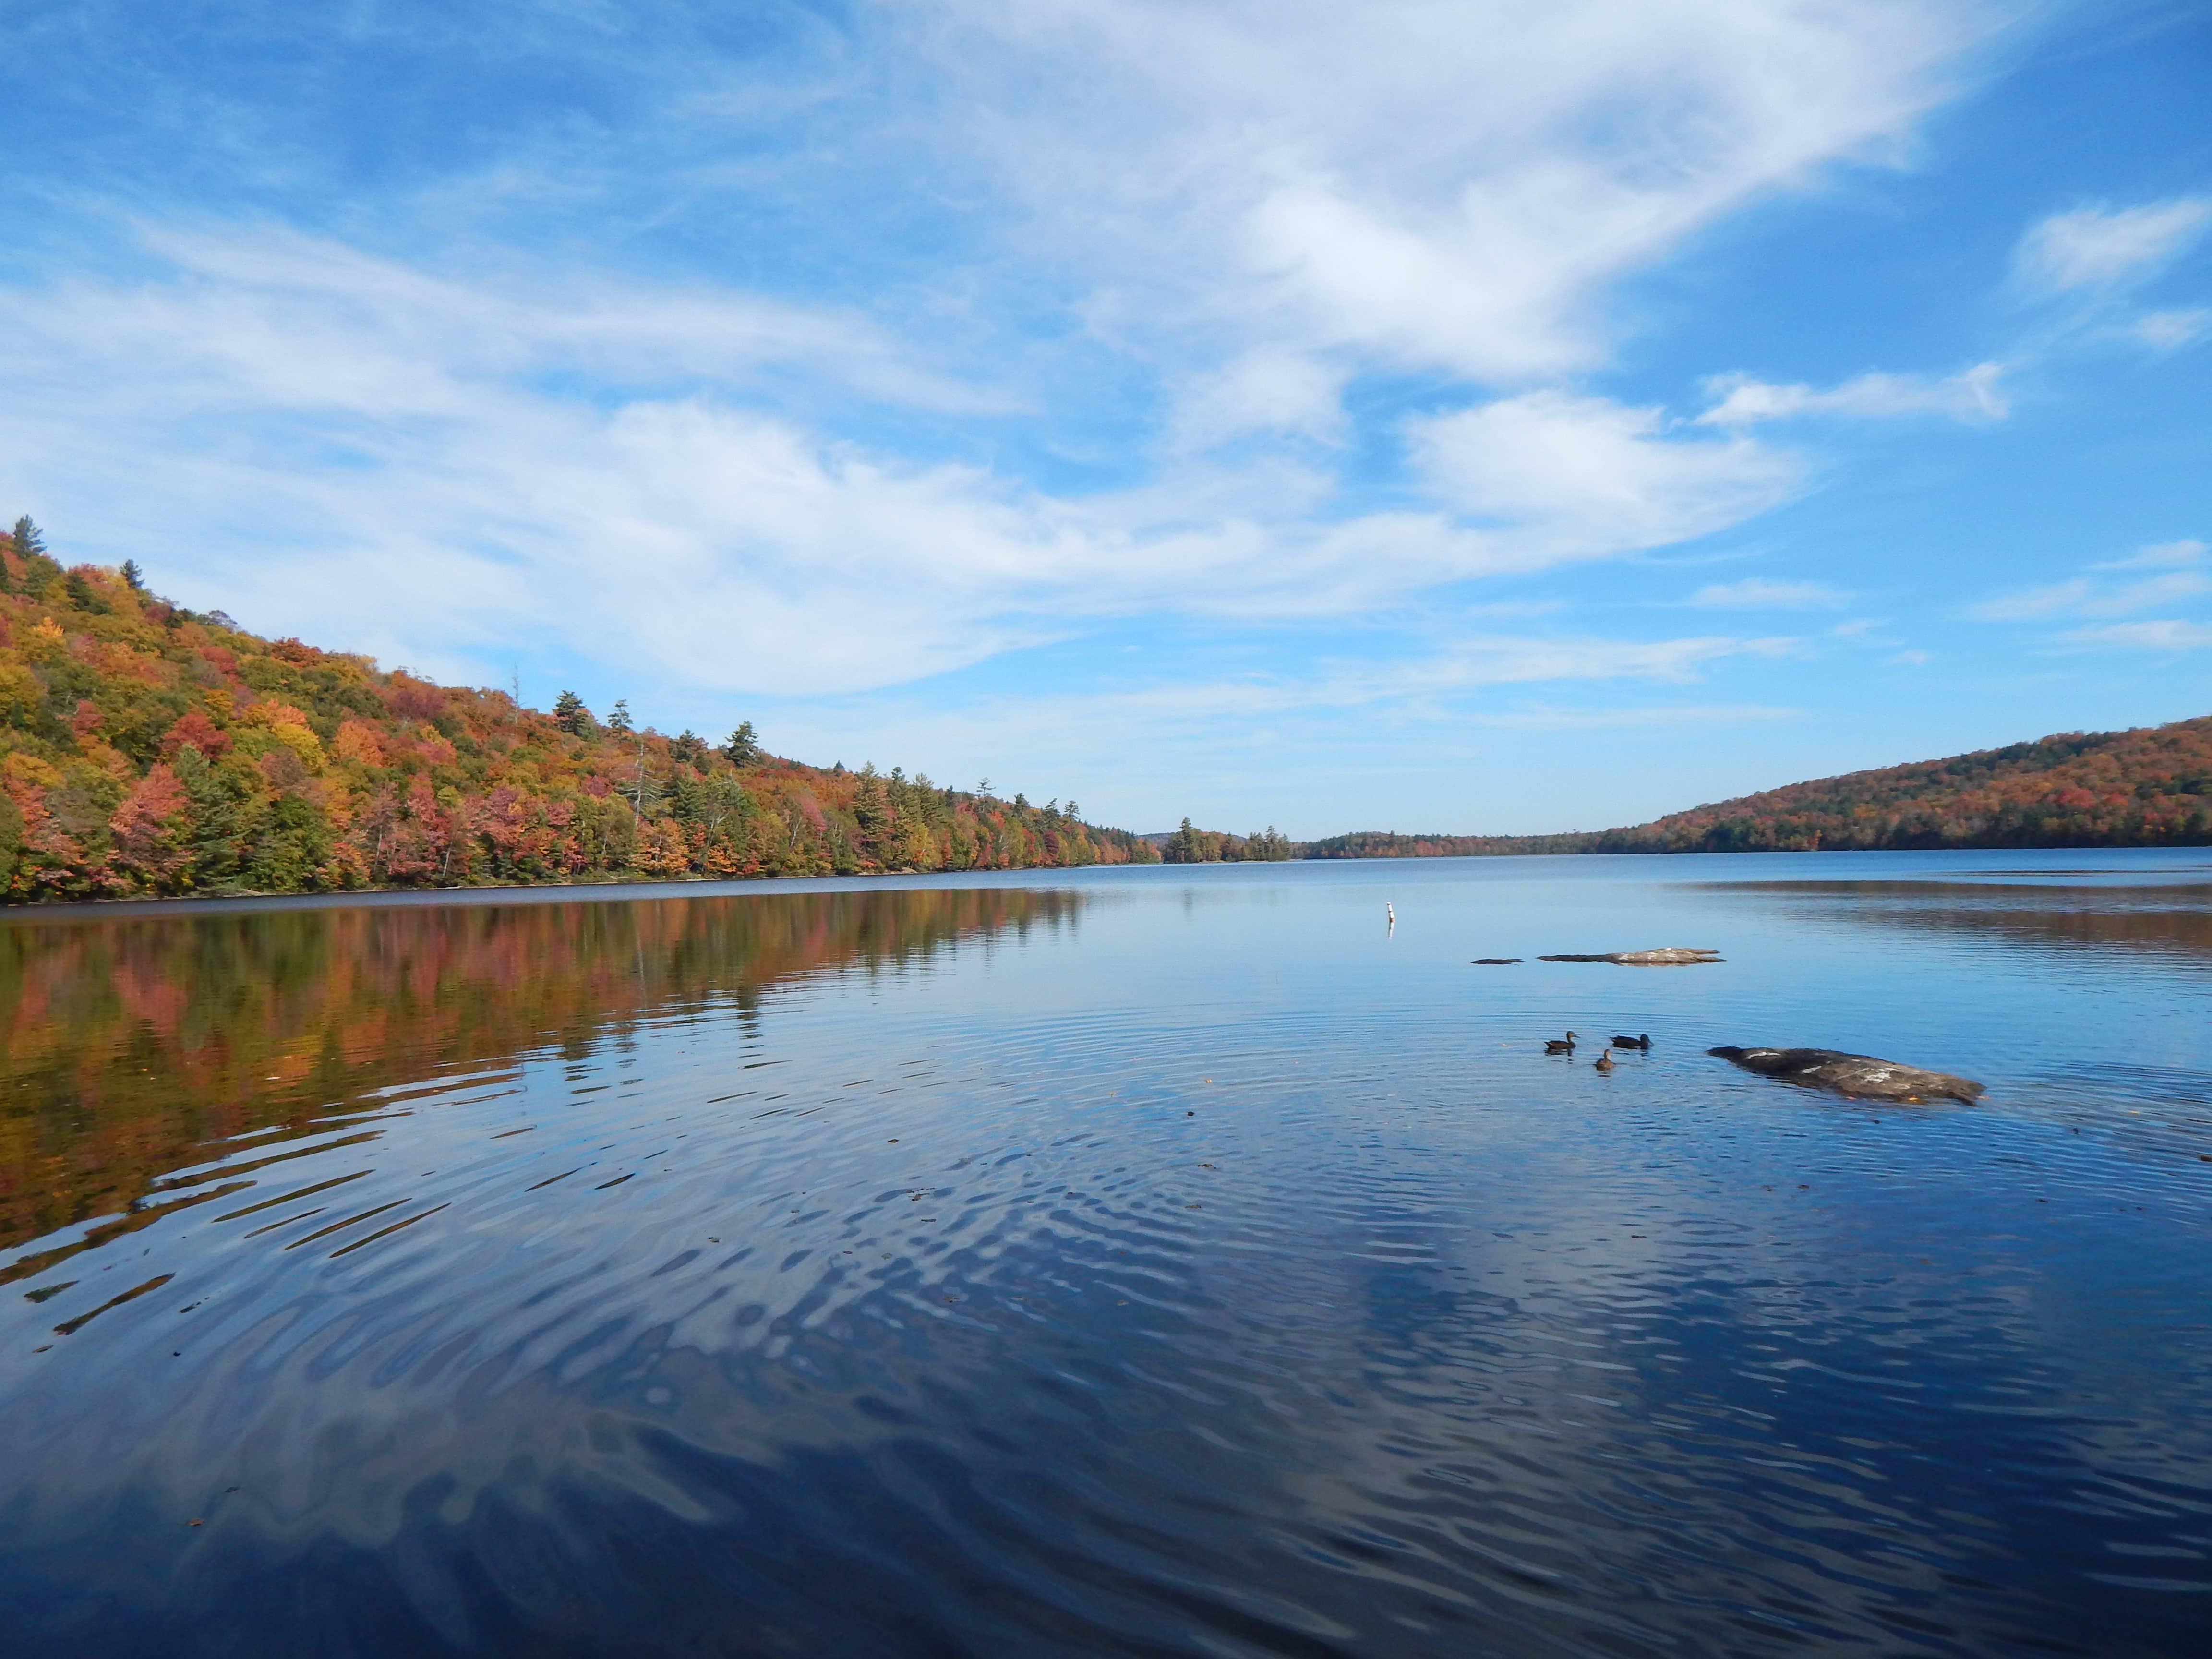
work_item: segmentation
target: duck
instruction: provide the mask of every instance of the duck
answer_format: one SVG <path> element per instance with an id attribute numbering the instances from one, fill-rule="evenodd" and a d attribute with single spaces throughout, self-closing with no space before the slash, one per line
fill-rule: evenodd
<path id="1" fill-rule="evenodd" d="M 1571 1054 L 1575 1047 L 1577 1034 L 1569 1030 L 1562 1039 L 1547 1039 L 1545 1042 L 1545 1052 L 1548 1054 Z"/>
<path id="2" fill-rule="evenodd" d="M 1625 1050 L 1648 1051 L 1651 1046 L 1651 1040 L 1647 1033 L 1635 1036 L 1615 1035 L 1611 1041 L 1611 1047 Z"/>
<path id="3" fill-rule="evenodd" d="M 1602 1052 L 1600 1056 L 1594 1063 L 1595 1069 L 1601 1073 L 1608 1073 L 1615 1067 L 1609 1049 Z"/>

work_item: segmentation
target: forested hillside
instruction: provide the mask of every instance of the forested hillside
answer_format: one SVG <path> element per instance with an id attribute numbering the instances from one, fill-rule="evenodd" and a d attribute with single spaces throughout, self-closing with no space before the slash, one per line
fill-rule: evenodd
<path id="1" fill-rule="evenodd" d="M 441 686 L 362 658 L 246 634 L 219 611 L 198 615 L 150 593 L 137 568 L 62 568 L 27 520 L 0 540 L 0 896 L 9 901 L 611 879 L 1015 868 L 1159 860 L 1158 850 L 1130 834 L 1083 823 L 1074 802 L 1034 805 L 940 787 L 922 775 L 805 766 L 762 751 L 748 723 L 721 743 L 633 728 L 621 704 L 601 719 L 565 693 L 553 714 L 520 707 L 503 692 Z"/>
<path id="2" fill-rule="evenodd" d="M 1966 848 L 2103 847 L 2212 843 L 2212 715 L 2160 726 L 2104 733 L 2063 733 L 1997 749 L 1808 781 L 1669 815 L 1634 829 L 1602 832 L 1589 851 L 1723 851 Z"/>
<path id="3" fill-rule="evenodd" d="M 1440 856 L 1516 854 L 2112 847 L 2212 844 L 2212 715 L 2160 726 L 2104 733 L 2063 733 L 1998 749 L 1804 782 L 1669 815 L 1640 826 L 1592 833 L 1524 837 L 1352 834 L 1308 845 L 1306 857 Z"/>

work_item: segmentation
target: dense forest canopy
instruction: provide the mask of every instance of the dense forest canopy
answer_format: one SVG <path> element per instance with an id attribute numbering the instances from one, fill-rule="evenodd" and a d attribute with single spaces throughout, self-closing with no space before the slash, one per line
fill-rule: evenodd
<path id="1" fill-rule="evenodd" d="M 1808 781 L 1677 812 L 1632 828 L 1540 836 L 1465 836 L 1359 832 L 1307 844 L 1303 857 L 1404 857 L 1570 853 L 1716 852 L 2212 845 L 2212 715 L 2154 727 L 2104 733 L 2063 733 L 1997 749 Z"/>
<path id="2" fill-rule="evenodd" d="M 806 766 L 766 753 L 749 721 L 720 742 L 637 728 L 622 702 L 600 718 L 566 692 L 549 715 L 497 691 L 446 687 L 366 659 L 246 633 L 220 611 L 193 613 L 149 592 L 137 568 L 63 567 L 27 518 L 0 539 L 0 896 L 11 901 L 590 880 L 1006 869 L 1159 861 L 1160 849 L 1139 836 L 1084 823 L 1075 802 L 1032 803 L 939 786 L 921 775 Z"/>

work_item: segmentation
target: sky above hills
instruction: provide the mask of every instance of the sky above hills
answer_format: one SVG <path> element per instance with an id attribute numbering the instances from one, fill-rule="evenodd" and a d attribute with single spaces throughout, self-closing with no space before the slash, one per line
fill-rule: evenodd
<path id="1" fill-rule="evenodd" d="M 778 751 L 1064 798 L 1127 826 L 1515 832 L 1608 826 L 1792 780 L 2075 729 L 2145 725 L 2212 710 L 2212 22 L 2204 6 L 1700 0 L 1317 3 L 1299 0 L 890 0 L 840 4 L 18 0 L 0 20 L 0 513 L 32 513 L 64 559 L 139 560 L 157 589 L 246 624 L 549 702 L 561 688 L 716 737 L 745 717 Z"/>

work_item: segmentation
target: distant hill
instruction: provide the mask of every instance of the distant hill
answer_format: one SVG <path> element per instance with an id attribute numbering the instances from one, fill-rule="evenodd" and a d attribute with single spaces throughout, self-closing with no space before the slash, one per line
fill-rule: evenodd
<path id="1" fill-rule="evenodd" d="M 1519 837 L 1356 832 L 1304 845 L 1302 857 L 1406 857 L 1559 853 L 1715 852 L 2212 845 L 2212 715 L 2160 726 L 2103 733 L 2063 733 L 1997 749 L 1804 782 L 1674 813 L 1642 825 L 1595 832 Z"/>
<path id="2" fill-rule="evenodd" d="M 1126 832 L 1084 823 L 1074 803 L 1036 805 L 939 787 L 921 775 L 808 766 L 761 751 L 749 722 L 722 743 L 630 729 L 619 707 L 602 720 L 567 693 L 550 715 L 494 690 L 447 687 L 349 655 L 246 633 L 221 612 L 194 613 L 148 592 L 137 568 L 64 568 L 45 553 L 34 526 L 23 520 L 0 539 L 0 901 L 633 879 L 1014 868 L 1159 861 L 1160 851 Z"/>

